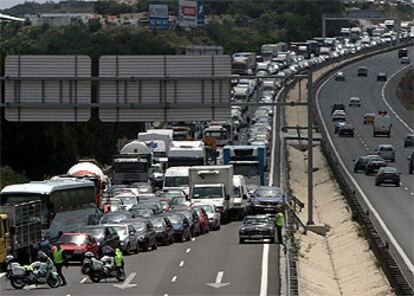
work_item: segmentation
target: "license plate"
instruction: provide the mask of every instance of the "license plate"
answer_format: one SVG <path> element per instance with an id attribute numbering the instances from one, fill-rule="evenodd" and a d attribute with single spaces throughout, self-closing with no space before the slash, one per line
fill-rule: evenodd
<path id="1" fill-rule="evenodd" d="M 264 237 L 261 235 L 252 235 L 251 237 L 254 239 L 260 239 Z"/>
<path id="2" fill-rule="evenodd" d="M 266 211 L 273 211 L 273 207 L 267 207 L 263 209 Z"/>

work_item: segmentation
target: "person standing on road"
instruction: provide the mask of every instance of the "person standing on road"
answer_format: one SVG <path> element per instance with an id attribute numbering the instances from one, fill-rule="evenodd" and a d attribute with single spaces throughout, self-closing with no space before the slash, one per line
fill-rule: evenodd
<path id="1" fill-rule="evenodd" d="M 62 282 L 61 286 L 65 286 L 67 284 L 64 276 L 62 272 L 63 265 L 65 265 L 67 269 L 68 267 L 68 263 L 66 255 L 63 249 L 61 249 L 61 245 L 58 241 L 55 246 L 55 248 L 52 254 L 53 256 L 53 262 L 56 268 L 58 275 L 62 281 Z"/>
<path id="2" fill-rule="evenodd" d="M 279 243 L 284 245 L 282 233 L 282 230 L 284 226 L 284 215 L 281 210 L 280 212 L 277 213 L 275 220 L 275 224 L 277 231 L 278 241 Z"/>

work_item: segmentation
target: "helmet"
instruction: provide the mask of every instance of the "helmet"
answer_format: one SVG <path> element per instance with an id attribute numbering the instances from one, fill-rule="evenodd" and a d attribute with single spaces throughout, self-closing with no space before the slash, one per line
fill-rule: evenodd
<path id="1" fill-rule="evenodd" d="M 85 258 L 90 258 L 94 257 L 94 254 L 91 252 L 86 252 L 84 255 Z"/>
<path id="2" fill-rule="evenodd" d="M 11 263 L 14 259 L 14 256 L 10 255 L 8 255 L 7 257 L 6 255 L 5 262 L 7 264 Z"/>
<path id="3" fill-rule="evenodd" d="M 44 263 L 47 262 L 48 258 L 48 257 L 43 251 L 39 251 L 37 255 L 37 258 L 39 261 Z"/>

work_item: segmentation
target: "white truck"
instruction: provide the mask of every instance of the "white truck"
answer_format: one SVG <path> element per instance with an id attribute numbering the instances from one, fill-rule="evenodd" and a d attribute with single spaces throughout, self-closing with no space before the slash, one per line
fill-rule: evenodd
<path id="1" fill-rule="evenodd" d="M 145 132 L 138 133 L 138 141 L 144 141 L 147 145 L 152 151 L 155 158 L 166 157 L 172 141 L 173 139 L 173 129 L 150 129 Z"/>
<path id="2" fill-rule="evenodd" d="M 217 165 L 215 166 L 201 166 L 189 168 L 189 185 L 190 191 L 189 198 L 193 204 L 202 203 L 213 203 L 221 214 L 221 222 L 226 224 L 229 219 L 230 210 L 233 206 L 234 200 L 233 171 L 233 165 Z"/>
<path id="3" fill-rule="evenodd" d="M 376 116 L 374 120 L 373 129 L 373 136 L 375 137 L 379 135 L 384 135 L 388 137 L 390 137 L 392 124 L 391 125 L 391 120 L 390 116 L 385 113 L 387 112 L 379 112 L 379 116 Z"/>
<path id="4" fill-rule="evenodd" d="M 189 192 L 189 167 L 171 167 L 166 170 L 164 177 L 163 190 L 183 190 L 188 196 Z"/>
<path id="5" fill-rule="evenodd" d="M 171 147 L 170 147 L 168 155 L 168 167 L 185 166 L 204 165 L 206 162 L 206 153 L 205 146 L 204 142 L 200 141 L 172 141 Z"/>

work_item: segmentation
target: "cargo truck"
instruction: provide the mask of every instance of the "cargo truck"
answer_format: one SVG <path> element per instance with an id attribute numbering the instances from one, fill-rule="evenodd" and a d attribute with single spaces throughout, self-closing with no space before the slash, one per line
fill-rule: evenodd
<path id="1" fill-rule="evenodd" d="M 388 115 L 386 111 L 380 111 L 378 116 L 375 117 L 373 127 L 373 136 L 375 137 L 379 135 L 384 135 L 388 137 L 390 137 L 392 124 L 391 123 L 391 119 L 389 115 Z"/>
<path id="2" fill-rule="evenodd" d="M 213 203 L 221 214 L 222 223 L 226 223 L 229 219 L 230 210 L 233 206 L 234 200 L 233 169 L 232 165 L 219 165 L 215 166 L 201 166 L 189 168 L 189 185 L 190 191 L 189 198 L 193 204 L 202 203 Z"/>
<path id="3" fill-rule="evenodd" d="M 232 74 L 245 75 L 252 75 L 254 72 L 256 68 L 256 53 L 254 52 L 243 52 L 239 53 L 236 53 L 232 55 Z"/>
<path id="4" fill-rule="evenodd" d="M 14 205 L 6 205 L 0 206 L 0 265 L 4 266 L 5 259 L 8 254 L 12 254 L 19 261 L 26 263 L 31 261 L 32 256 L 34 253 L 34 248 L 41 240 L 42 223 L 41 222 L 41 201 L 31 201 Z"/>

